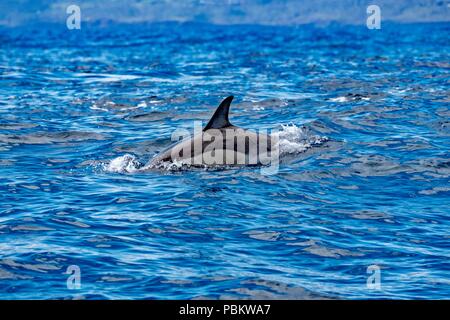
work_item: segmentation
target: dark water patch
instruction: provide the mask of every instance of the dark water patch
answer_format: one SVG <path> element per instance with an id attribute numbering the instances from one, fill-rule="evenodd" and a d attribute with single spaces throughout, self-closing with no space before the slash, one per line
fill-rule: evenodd
<path id="1" fill-rule="evenodd" d="M 49 144 L 56 143 L 77 142 L 81 142 L 91 140 L 106 140 L 106 135 L 98 133 L 93 132 L 71 131 L 65 132 L 41 132 L 30 134 L 18 135 L 0 134 L 0 143 L 15 144 L 19 145 L 22 144 Z"/>

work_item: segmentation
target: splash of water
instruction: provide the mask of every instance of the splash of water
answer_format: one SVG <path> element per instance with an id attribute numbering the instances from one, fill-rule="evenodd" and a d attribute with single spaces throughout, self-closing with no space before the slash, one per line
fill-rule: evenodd
<path id="1" fill-rule="evenodd" d="M 310 130 L 305 127 L 300 127 L 293 124 L 286 125 L 281 125 L 281 130 L 275 134 L 278 138 L 278 145 L 281 157 L 285 155 L 301 153 L 313 147 L 316 147 L 321 145 L 329 140 L 328 137 L 315 135 L 310 132 Z"/>
<path id="2" fill-rule="evenodd" d="M 142 168 L 142 165 L 134 155 L 129 154 L 125 154 L 125 155 L 115 158 L 108 163 L 107 162 L 104 166 L 105 171 L 113 173 L 132 173 L 138 171 L 141 166 Z"/>

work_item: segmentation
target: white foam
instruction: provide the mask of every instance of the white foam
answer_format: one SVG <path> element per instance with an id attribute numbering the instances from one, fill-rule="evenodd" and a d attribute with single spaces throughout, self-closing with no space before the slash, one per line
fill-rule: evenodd
<path id="1" fill-rule="evenodd" d="M 158 169 L 167 170 L 167 171 L 180 169 L 183 165 L 183 163 L 179 162 L 176 159 L 172 162 L 164 162 L 152 163 L 151 161 L 146 165 L 142 168 L 143 170 L 148 169 Z"/>
<path id="2" fill-rule="evenodd" d="M 82 73 L 74 73 L 73 76 L 81 78 L 84 78 L 85 83 L 104 82 L 113 82 L 131 80 L 139 79 L 140 77 L 141 76 L 131 75 L 110 74 L 100 73 L 84 73 L 80 72 Z"/>
<path id="3" fill-rule="evenodd" d="M 301 153 L 314 146 L 320 145 L 327 141 L 328 141 L 328 137 L 315 135 L 309 132 L 309 130 L 303 127 L 299 127 L 294 124 L 290 124 L 286 125 L 282 125 L 282 129 L 274 135 L 278 135 L 278 145 L 281 156 L 289 154 Z"/>
<path id="4" fill-rule="evenodd" d="M 258 105 L 252 107 L 253 112 L 254 111 L 261 111 L 265 110 L 265 108 L 261 106 L 256 106 Z"/>
<path id="5" fill-rule="evenodd" d="M 98 106 L 95 102 L 90 108 L 90 109 L 95 110 L 108 111 L 108 109 L 99 107 Z"/>
<path id="6" fill-rule="evenodd" d="M 120 156 L 112 160 L 104 166 L 105 170 L 109 172 L 118 173 L 130 173 L 135 172 L 139 170 L 140 164 L 136 157 L 132 155 L 128 154 L 124 154 L 126 155 Z"/>
<path id="7" fill-rule="evenodd" d="M 343 102 L 347 102 L 348 100 L 348 98 L 344 96 L 342 96 L 340 97 L 331 98 L 330 101 L 333 102 L 338 102 L 342 103 Z"/>

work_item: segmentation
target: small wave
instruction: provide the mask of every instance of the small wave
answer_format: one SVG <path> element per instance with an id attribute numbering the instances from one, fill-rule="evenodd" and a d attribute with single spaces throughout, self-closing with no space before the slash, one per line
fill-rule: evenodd
<path id="1" fill-rule="evenodd" d="M 96 140 L 98 141 L 105 140 L 108 136 L 104 134 L 86 131 L 63 131 L 59 132 L 39 132 L 27 134 L 19 135 L 21 134 L 0 134 L 0 143 L 13 144 L 35 145 L 46 144 L 60 143 L 75 142 L 82 142 L 92 140 Z"/>
<path id="2" fill-rule="evenodd" d="M 339 96 L 341 97 L 330 98 L 329 100 L 332 102 L 338 102 L 343 103 L 341 102 L 346 102 L 349 100 L 344 96 Z"/>
<path id="3" fill-rule="evenodd" d="M 351 93 L 346 94 L 348 95 L 343 96 L 335 97 L 328 99 L 329 101 L 334 102 L 341 103 L 353 101 L 368 101 L 370 100 L 370 96 L 356 93 L 357 94 Z"/>

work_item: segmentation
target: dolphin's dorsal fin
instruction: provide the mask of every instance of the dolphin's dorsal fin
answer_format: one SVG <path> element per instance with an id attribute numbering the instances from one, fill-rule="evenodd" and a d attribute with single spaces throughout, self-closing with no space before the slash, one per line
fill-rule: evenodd
<path id="1" fill-rule="evenodd" d="M 232 96 L 228 96 L 230 97 L 225 98 L 221 103 L 206 126 L 204 127 L 203 131 L 205 131 L 209 129 L 218 129 L 226 127 L 231 126 L 231 123 L 230 123 L 228 118 L 230 105 L 234 97 Z"/>

